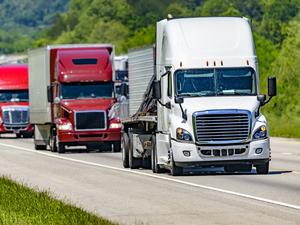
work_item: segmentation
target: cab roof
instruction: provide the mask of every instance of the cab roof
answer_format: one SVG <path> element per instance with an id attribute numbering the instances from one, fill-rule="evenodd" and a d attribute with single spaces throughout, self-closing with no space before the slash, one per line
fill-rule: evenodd
<path id="1" fill-rule="evenodd" d="M 24 90 L 28 89 L 28 66 L 24 64 L 11 64 L 9 65 L 0 65 L 0 90 Z"/>

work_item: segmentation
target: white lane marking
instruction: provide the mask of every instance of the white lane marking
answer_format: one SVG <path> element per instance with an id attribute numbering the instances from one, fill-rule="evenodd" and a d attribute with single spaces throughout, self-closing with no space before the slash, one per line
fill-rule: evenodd
<path id="1" fill-rule="evenodd" d="M 280 154 L 284 155 L 295 155 L 292 153 L 286 152 L 284 152 Z"/>
<path id="2" fill-rule="evenodd" d="M 300 205 L 295 205 L 277 201 L 269 199 L 258 197 L 250 195 L 232 191 L 227 190 L 213 187 L 204 185 L 197 184 L 180 180 L 172 178 L 159 176 L 158 175 L 145 173 L 139 171 L 127 169 L 120 168 L 107 165 L 90 162 L 81 160 L 68 158 L 61 156 L 39 151 L 21 147 L 5 144 L 0 143 L 3 146 L 21 150 L 47 156 L 50 157 L 64 160 L 83 164 L 93 166 L 124 172 L 129 173 L 155 178 L 157 179 L 169 181 L 190 186 L 204 189 L 218 192 L 232 195 L 245 198 L 272 204 L 290 208 L 298 210 L 300 210 Z"/>

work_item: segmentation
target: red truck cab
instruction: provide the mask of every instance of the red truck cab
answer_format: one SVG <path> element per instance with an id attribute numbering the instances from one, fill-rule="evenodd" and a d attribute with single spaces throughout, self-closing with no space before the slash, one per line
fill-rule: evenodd
<path id="1" fill-rule="evenodd" d="M 28 86 L 28 67 L 25 65 L 11 64 L 13 65 L 4 65 L 0 66 L 0 134 L 7 133 L 15 133 L 18 138 L 22 136 L 27 138 L 32 137 L 33 133 L 33 126 L 29 124 L 29 109 Z"/>
<path id="2" fill-rule="evenodd" d="M 33 122 L 37 131 L 35 137 L 35 149 L 45 149 L 48 144 L 51 151 L 65 152 L 67 146 L 77 146 L 98 147 L 101 149 L 119 151 L 121 150 L 120 141 L 121 124 L 119 119 L 114 112 L 116 100 L 114 90 L 113 51 L 113 47 L 111 46 L 65 45 L 67 46 L 50 46 L 35 53 L 29 54 L 30 76 L 31 78 L 30 95 L 32 99 L 30 101 L 33 106 Z M 35 94 L 41 93 L 45 89 L 47 89 L 47 99 L 50 106 L 50 110 L 45 110 L 44 116 L 38 111 L 41 104 Z M 44 67 L 40 69 L 35 66 L 38 61 L 44 57 L 49 60 Z M 45 83 L 49 78 L 49 82 L 45 88 L 41 88 L 35 84 L 42 77 L 46 77 L 41 83 Z M 47 116 L 47 111 L 51 111 L 50 119 L 45 119 Z"/>

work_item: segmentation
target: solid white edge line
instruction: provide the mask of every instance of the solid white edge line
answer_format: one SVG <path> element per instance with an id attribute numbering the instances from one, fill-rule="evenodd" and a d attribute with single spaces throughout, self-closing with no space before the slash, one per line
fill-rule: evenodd
<path id="1" fill-rule="evenodd" d="M 50 157 L 64 160 L 83 164 L 93 166 L 124 172 L 150 177 L 163 180 L 170 181 L 177 183 L 182 184 L 189 186 L 196 187 L 204 189 L 232 195 L 250 199 L 259 201 L 272 204 L 286 207 L 298 210 L 300 210 L 300 206 L 281 202 L 264 198 L 254 196 L 237 192 L 227 190 L 213 187 L 204 185 L 197 184 L 180 180 L 172 178 L 159 176 L 154 174 L 149 174 L 134 170 L 120 168 L 107 165 L 90 162 L 76 159 L 68 158 L 61 156 L 39 151 L 21 147 L 0 143 L 0 145 L 29 152 L 31 152 Z"/>

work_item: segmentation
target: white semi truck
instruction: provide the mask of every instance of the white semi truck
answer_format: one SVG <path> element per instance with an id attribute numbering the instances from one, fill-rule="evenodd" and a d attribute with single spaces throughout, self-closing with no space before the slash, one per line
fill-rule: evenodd
<path id="1" fill-rule="evenodd" d="M 168 169 L 172 175 L 183 175 L 185 168 L 209 166 L 216 167 L 223 165 L 225 172 L 250 171 L 254 165 L 258 174 L 265 174 L 269 173 L 270 149 L 269 130 L 266 119 L 260 110 L 276 93 L 276 77 L 268 77 L 268 101 L 266 95 L 260 94 L 258 64 L 250 25 L 248 19 L 233 17 L 212 17 L 210 18 L 194 18 L 166 19 L 158 22 L 156 29 L 156 45 L 149 48 L 135 49 L 129 52 L 129 118 L 123 121 L 122 136 L 122 157 L 124 167 L 136 168 L 141 167 L 151 167 L 154 172 L 158 173 Z"/>

